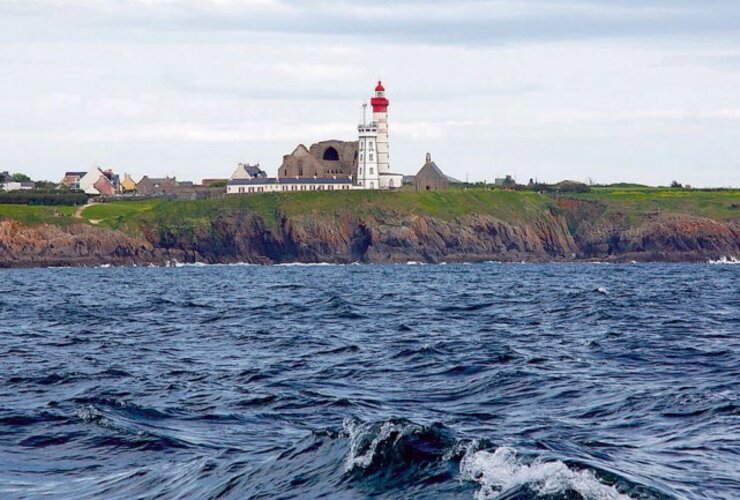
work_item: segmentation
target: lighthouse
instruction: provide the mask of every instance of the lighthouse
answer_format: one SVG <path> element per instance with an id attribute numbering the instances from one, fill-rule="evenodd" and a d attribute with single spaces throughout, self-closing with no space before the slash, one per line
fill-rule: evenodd
<path id="1" fill-rule="evenodd" d="M 385 95 L 385 89 L 381 81 L 378 82 L 375 88 L 374 96 L 371 100 L 371 104 L 373 111 L 373 120 L 377 125 L 377 136 L 376 145 L 378 161 L 378 170 L 380 175 L 386 174 L 390 173 L 389 156 L 388 129 L 388 110 L 389 102 Z"/>
<path id="2" fill-rule="evenodd" d="M 388 110 L 389 102 L 385 95 L 385 89 L 381 81 L 377 82 L 373 96 L 370 101 L 372 108 L 372 121 L 368 124 L 365 118 L 365 105 L 363 105 L 363 121 L 358 127 L 358 152 L 357 185 L 365 189 L 393 189 L 402 187 L 403 174 L 390 173 L 389 156 L 388 123 Z"/>

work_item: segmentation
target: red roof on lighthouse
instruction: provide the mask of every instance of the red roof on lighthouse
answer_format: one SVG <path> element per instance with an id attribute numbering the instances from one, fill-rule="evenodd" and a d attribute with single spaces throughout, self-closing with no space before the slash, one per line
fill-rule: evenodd
<path id="1" fill-rule="evenodd" d="M 389 103 L 388 99 L 385 97 L 379 97 L 378 95 L 383 96 L 385 90 L 383 86 L 381 81 L 379 80 L 377 85 L 375 89 L 375 97 L 372 97 L 370 101 L 374 113 L 387 112 L 387 110 Z"/>

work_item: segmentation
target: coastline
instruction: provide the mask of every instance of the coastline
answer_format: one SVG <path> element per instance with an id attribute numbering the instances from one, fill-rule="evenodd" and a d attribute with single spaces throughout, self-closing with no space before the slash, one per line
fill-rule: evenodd
<path id="1" fill-rule="evenodd" d="M 555 199 L 539 194 L 463 192 L 445 194 L 400 193 L 299 196 L 295 195 L 267 195 L 209 202 L 136 202 L 100 204 L 78 211 L 84 218 L 53 218 L 25 221 L 6 217 L 0 221 L 0 268 L 128 266 L 164 266 L 173 262 L 215 264 L 360 263 L 375 264 L 497 262 L 705 262 L 740 259 L 740 216 L 731 211 L 722 212 L 723 204 L 734 207 L 740 195 L 709 203 L 696 194 L 687 199 L 703 209 L 702 213 L 684 200 L 677 210 L 636 209 L 622 200 L 591 200 L 574 197 Z M 707 218 L 708 209 L 719 216 Z"/>

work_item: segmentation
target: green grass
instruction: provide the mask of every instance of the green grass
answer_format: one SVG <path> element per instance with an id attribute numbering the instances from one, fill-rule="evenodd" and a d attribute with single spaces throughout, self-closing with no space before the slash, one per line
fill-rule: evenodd
<path id="1" fill-rule="evenodd" d="M 93 221 L 97 224 L 114 229 L 120 229 L 132 223 L 146 212 L 150 211 L 162 202 L 158 200 L 146 200 L 142 201 L 111 202 L 95 205 L 85 208 L 82 213 L 82 217 L 87 221 Z"/>
<path id="2" fill-rule="evenodd" d="M 73 206 L 50 206 L 30 205 L 0 204 L 0 219 L 12 219 L 27 225 L 34 225 L 46 223 L 52 224 L 63 225 L 70 224 L 75 222 L 74 215 L 77 207 Z"/>
<path id="3" fill-rule="evenodd" d="M 740 207 L 740 190 L 692 190 L 665 188 L 608 188 L 595 188 L 589 193 L 578 194 L 571 197 L 600 202 L 606 206 L 609 212 L 620 212 L 631 218 L 639 219 L 657 212 L 690 214 L 722 221 L 740 220 L 740 209 L 732 206 Z"/>
<path id="4" fill-rule="evenodd" d="M 449 220 L 471 214 L 489 215 L 511 222 L 525 222 L 533 220 L 548 211 L 557 211 L 555 201 L 552 197 L 531 192 L 513 192 L 483 188 L 469 188 L 435 192 L 397 191 L 344 191 L 283 193 L 236 196 L 213 200 L 185 201 L 148 200 L 105 203 L 84 208 L 83 219 L 74 219 L 75 206 L 46 206 L 0 205 L 0 218 L 12 218 L 26 224 L 52 223 L 63 224 L 92 221 L 98 225 L 134 234 L 139 233 L 144 225 L 157 225 L 182 234 L 210 225 L 216 216 L 242 212 L 252 212 L 262 217 L 268 225 L 275 227 L 280 216 L 299 219 L 345 216 L 382 219 L 386 216 L 397 214 L 418 214 Z M 659 211 L 663 213 L 682 213 L 707 217 L 719 220 L 740 220 L 740 209 L 731 206 L 740 204 L 740 190 L 690 190 L 620 185 L 594 188 L 590 193 L 560 195 L 566 197 L 595 201 L 605 206 L 607 214 L 619 212 L 636 222 Z"/>

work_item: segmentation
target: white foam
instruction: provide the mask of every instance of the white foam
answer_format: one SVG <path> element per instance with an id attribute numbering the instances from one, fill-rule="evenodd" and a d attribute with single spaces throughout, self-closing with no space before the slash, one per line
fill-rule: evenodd
<path id="1" fill-rule="evenodd" d="M 728 258 L 727 256 L 723 256 L 716 260 L 709 260 L 708 263 L 711 264 L 727 265 L 740 264 L 740 259 L 736 258 L 735 256 L 731 256 Z"/>
<path id="2" fill-rule="evenodd" d="M 479 500 L 495 499 L 500 494 L 525 485 L 541 495 L 550 495 L 571 490 L 575 491 L 588 500 L 628 500 L 629 496 L 619 493 L 614 487 L 601 483 L 590 470 L 574 471 L 561 461 L 540 462 L 536 461 L 531 464 L 524 464 L 516 456 L 516 450 L 508 447 L 500 447 L 493 452 L 472 450 L 465 454 L 460 464 L 460 474 L 462 479 L 477 482 L 481 487 L 475 496 Z"/>
<path id="3" fill-rule="evenodd" d="M 257 264 L 237 262 L 238 263 L 211 263 L 199 262 L 185 263 L 174 261 L 173 267 L 181 268 L 196 267 L 246 267 L 257 266 Z"/>
<path id="4" fill-rule="evenodd" d="M 368 467 L 372 462 L 378 447 L 381 443 L 389 438 L 393 432 L 397 433 L 396 440 L 400 437 L 403 430 L 403 426 L 390 422 L 384 422 L 379 431 L 365 451 L 361 453 L 360 448 L 362 441 L 361 437 L 368 430 L 366 426 L 357 423 L 351 419 L 345 419 L 343 423 L 343 427 L 350 437 L 350 450 L 345 463 L 345 470 L 349 472 L 357 468 L 364 469 Z"/>
<path id="5" fill-rule="evenodd" d="M 313 263 L 295 262 L 285 263 L 275 264 L 275 267 L 315 267 L 336 266 L 343 266 L 346 264 L 341 264 L 322 262 Z"/>

